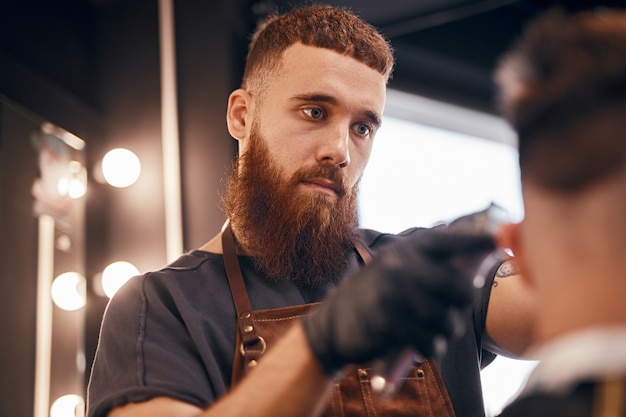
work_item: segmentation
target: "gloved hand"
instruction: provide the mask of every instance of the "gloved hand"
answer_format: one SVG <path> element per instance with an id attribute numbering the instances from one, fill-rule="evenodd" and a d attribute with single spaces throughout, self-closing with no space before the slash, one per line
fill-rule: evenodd
<path id="1" fill-rule="evenodd" d="M 411 347 L 427 357 L 435 354 L 437 338 L 451 339 L 458 330 L 460 312 L 471 304 L 474 291 L 472 283 L 473 277 L 482 259 L 496 247 L 490 234 L 466 228 L 450 227 L 456 223 L 469 223 L 464 219 L 450 225 L 417 231 L 408 239 L 385 250 L 368 265 L 350 277 L 319 307 L 302 320 L 308 341 L 314 355 L 327 373 L 333 375 L 348 364 L 362 364 L 398 351 L 405 347 Z"/>

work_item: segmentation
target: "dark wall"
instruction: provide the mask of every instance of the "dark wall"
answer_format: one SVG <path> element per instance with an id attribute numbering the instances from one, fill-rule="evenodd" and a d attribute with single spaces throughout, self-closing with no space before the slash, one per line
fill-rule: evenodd
<path id="1" fill-rule="evenodd" d="M 57 0 L 53 2 L 42 0 L 9 1 L 0 1 L 0 51 L 6 57 L 10 57 L 37 74 L 38 78 L 47 80 L 61 89 L 57 93 L 78 99 L 83 105 L 91 105 L 94 101 L 94 89 L 93 79 L 95 68 L 95 10 L 88 2 L 80 0 Z M 37 88 L 33 88 L 30 93 L 35 93 Z"/>
<path id="2" fill-rule="evenodd" d="M 239 86 L 247 44 L 247 36 L 254 24 L 246 0 L 217 1 L 176 0 L 176 23 L 178 64 L 179 115 L 183 184 L 185 250 L 200 246 L 221 229 L 224 218 L 221 210 L 220 199 L 224 189 L 222 180 L 230 167 L 237 145 L 226 130 L 226 107 L 229 93 Z"/>
<path id="3" fill-rule="evenodd" d="M 0 280 L 2 287 L 0 294 L 0 330 L 3 340 L 0 344 L 0 368 L 2 372 L 0 379 L 0 416 L 17 415 L 29 416 L 32 412 L 34 375 L 36 295 L 37 277 L 36 259 L 37 247 L 37 222 L 32 213 L 31 187 L 37 175 L 36 153 L 29 140 L 31 133 L 39 127 L 39 121 L 30 117 L 15 106 L 0 97 L 0 215 L 2 219 L 0 226 L 1 243 L 0 254 Z"/>

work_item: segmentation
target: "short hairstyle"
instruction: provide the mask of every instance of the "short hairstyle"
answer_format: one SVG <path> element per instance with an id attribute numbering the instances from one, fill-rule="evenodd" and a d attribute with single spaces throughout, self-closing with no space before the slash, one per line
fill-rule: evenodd
<path id="1" fill-rule="evenodd" d="M 503 57 L 495 74 L 499 89 L 497 99 L 501 112 L 519 135 L 519 160 L 522 177 L 544 187 L 563 192 L 575 192 L 615 172 L 626 165 L 626 12 L 622 10 L 590 10 L 569 14 L 560 9 L 553 9 L 532 23 L 512 50 Z"/>
<path id="2" fill-rule="evenodd" d="M 373 27 L 348 10 L 330 6 L 311 6 L 296 8 L 282 15 L 274 13 L 261 23 L 253 35 L 250 43 L 241 87 L 253 94 L 262 95 L 267 78 L 279 70 L 283 51 L 293 44 L 299 42 L 306 45 L 329 49 L 356 59 L 384 75 L 387 81 L 390 76 L 394 62 L 392 49 L 388 41 Z"/>

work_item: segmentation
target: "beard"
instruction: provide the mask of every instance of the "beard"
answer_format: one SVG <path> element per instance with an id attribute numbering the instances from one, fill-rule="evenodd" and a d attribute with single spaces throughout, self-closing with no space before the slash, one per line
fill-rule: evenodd
<path id="1" fill-rule="evenodd" d="M 235 238 L 252 257 L 256 268 L 272 281 L 289 281 L 299 286 L 319 287 L 337 282 L 346 268 L 358 219 L 356 202 L 357 184 L 349 190 L 345 183 L 344 176 L 340 169 L 331 165 L 321 165 L 299 169 L 290 179 L 284 179 L 281 170 L 273 160 L 257 128 L 252 128 L 248 150 L 235 163 L 233 174 L 228 183 L 224 204 L 225 211 L 230 220 Z M 325 178 L 334 182 L 339 188 L 335 196 L 314 192 L 301 192 L 297 186 L 308 178 Z"/>

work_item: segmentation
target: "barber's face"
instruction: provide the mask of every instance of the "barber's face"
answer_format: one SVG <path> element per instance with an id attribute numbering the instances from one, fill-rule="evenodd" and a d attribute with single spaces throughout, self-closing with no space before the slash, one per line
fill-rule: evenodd
<path id="1" fill-rule="evenodd" d="M 345 56 L 330 50 L 298 44 L 291 45 L 284 53 L 280 74 L 271 78 L 262 102 L 255 103 L 254 122 L 274 163 L 280 170 L 283 181 L 291 180 L 298 171 L 307 170 L 313 172 L 320 166 L 335 167 L 340 181 L 326 176 L 306 176 L 298 181 L 294 192 L 324 195 L 330 199 L 335 199 L 353 189 L 358 182 L 368 161 L 375 135 L 380 123 L 385 101 L 385 80 L 383 75 L 350 57 Z M 245 154 L 250 133 L 240 142 L 240 151 Z M 341 189 L 342 182 L 346 189 Z"/>

